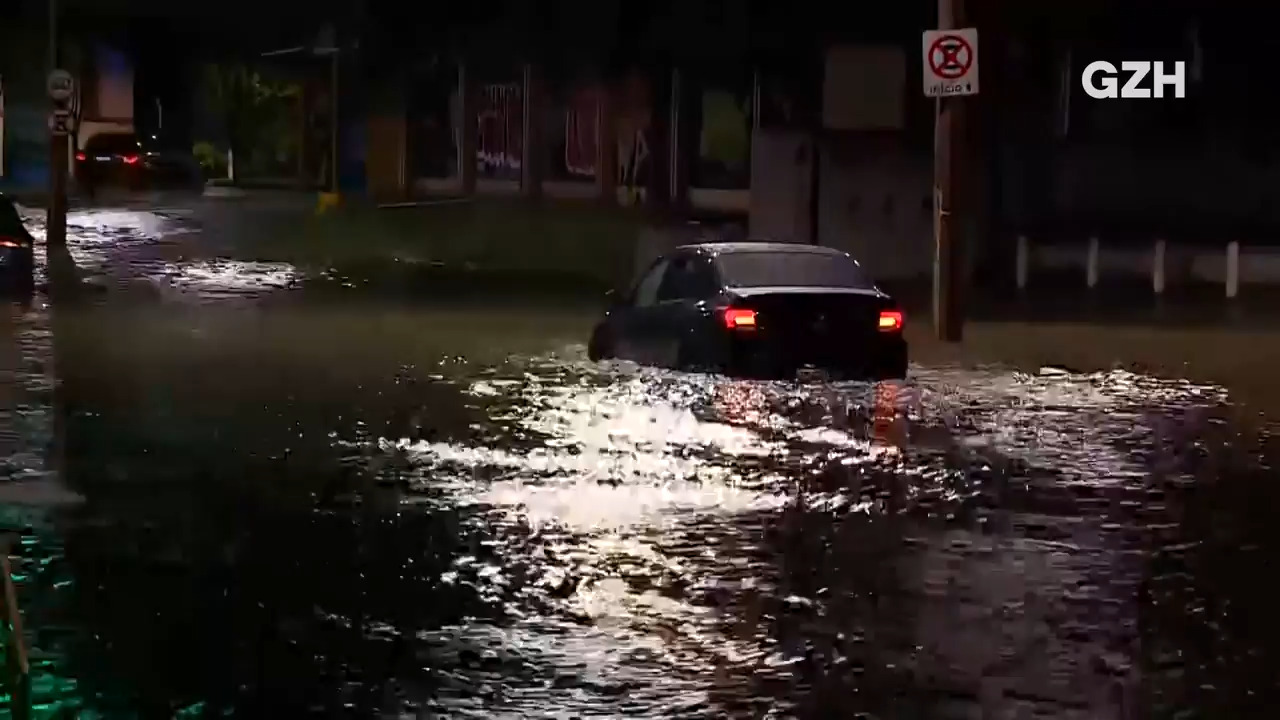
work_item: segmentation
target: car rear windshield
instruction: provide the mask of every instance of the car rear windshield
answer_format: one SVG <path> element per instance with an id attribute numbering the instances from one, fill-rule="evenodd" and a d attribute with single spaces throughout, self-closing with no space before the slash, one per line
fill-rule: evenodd
<path id="1" fill-rule="evenodd" d="M 95 135 L 87 141 L 85 149 L 90 152 L 126 153 L 130 152 L 137 153 L 140 147 L 137 137 L 131 134 L 124 134 L 111 133 Z"/>
<path id="2" fill-rule="evenodd" d="M 874 286 L 854 260 L 842 254 L 807 252 L 746 251 L 721 254 L 717 258 L 721 276 L 729 287 L 824 287 L 870 289 Z"/>

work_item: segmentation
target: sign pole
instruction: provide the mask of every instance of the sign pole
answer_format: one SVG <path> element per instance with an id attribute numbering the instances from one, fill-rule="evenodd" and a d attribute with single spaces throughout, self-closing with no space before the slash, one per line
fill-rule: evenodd
<path id="1" fill-rule="evenodd" d="M 968 172 L 966 114 L 968 99 L 962 96 L 976 93 L 977 83 L 976 68 L 977 42 L 960 40 L 949 44 L 950 35 L 926 45 L 926 71 L 932 70 L 944 83 L 934 96 L 938 98 L 935 126 L 934 197 L 935 253 L 933 294 L 935 337 L 945 342 L 962 342 L 965 316 L 964 288 L 967 278 L 967 259 L 965 231 L 968 207 L 961 194 Z M 941 30 L 953 30 L 964 25 L 964 0 L 938 0 L 938 25 Z"/>
<path id="2" fill-rule="evenodd" d="M 46 220 L 46 254 L 52 248 L 64 247 L 66 242 L 67 190 L 68 178 L 68 136 L 66 126 L 54 120 L 51 115 L 50 130 L 50 192 Z M 48 92 L 53 105 L 54 115 L 68 106 L 72 93 L 71 79 L 69 74 L 58 69 L 58 0 L 49 0 L 49 49 L 50 71 L 48 82 Z"/>

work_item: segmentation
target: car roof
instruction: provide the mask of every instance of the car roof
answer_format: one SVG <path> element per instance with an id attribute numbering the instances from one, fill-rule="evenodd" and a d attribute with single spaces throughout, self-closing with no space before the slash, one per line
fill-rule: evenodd
<path id="1" fill-rule="evenodd" d="M 682 245 L 675 248 L 673 252 L 695 252 L 716 255 L 736 253 L 760 252 L 806 254 L 815 254 L 837 256 L 844 256 L 848 253 L 833 248 L 816 245 L 797 243 L 759 240 L 732 242 L 705 242 Z"/>

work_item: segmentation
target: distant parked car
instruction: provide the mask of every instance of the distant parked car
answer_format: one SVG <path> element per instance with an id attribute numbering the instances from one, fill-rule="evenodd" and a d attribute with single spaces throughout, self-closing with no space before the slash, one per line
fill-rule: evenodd
<path id="1" fill-rule="evenodd" d="M 587 344 L 591 360 L 618 358 L 650 365 L 763 378 L 792 378 L 813 369 L 820 376 L 857 379 L 898 379 L 907 376 L 908 345 L 903 336 L 904 313 L 890 296 L 878 289 L 850 255 L 830 248 L 789 243 L 739 242 L 684 245 L 655 261 L 628 292 L 616 297 Z"/>
<path id="2" fill-rule="evenodd" d="M 0 282 L 6 290 L 17 290 L 30 291 L 34 285 L 34 239 L 26 228 L 13 201 L 6 196 L 0 194 Z"/>
<path id="3" fill-rule="evenodd" d="M 191 149 L 169 142 L 157 136 L 141 136 L 131 133 L 100 133 L 90 137 L 75 157 L 75 177 L 80 187 L 91 195 L 101 187 L 116 186 L 135 190 L 148 189 L 191 189 L 203 184 L 200 169 Z"/>

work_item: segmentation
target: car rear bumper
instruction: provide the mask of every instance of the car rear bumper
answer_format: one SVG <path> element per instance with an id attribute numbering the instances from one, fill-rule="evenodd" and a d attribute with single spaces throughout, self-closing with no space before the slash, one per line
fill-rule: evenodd
<path id="1" fill-rule="evenodd" d="M 886 335 L 869 338 L 866 342 L 844 347 L 833 344 L 806 347 L 802 345 L 772 341 L 764 338 L 736 337 L 730 339 L 727 369 L 731 375 L 772 379 L 791 379 L 806 368 L 822 370 L 828 376 L 838 379 L 858 379 L 873 380 L 906 378 L 909 355 L 908 343 L 900 334 Z"/>
<path id="2" fill-rule="evenodd" d="M 7 283 L 17 282 L 26 283 L 32 281 L 34 269 L 34 257 L 32 248 L 0 248 L 0 282 Z"/>

